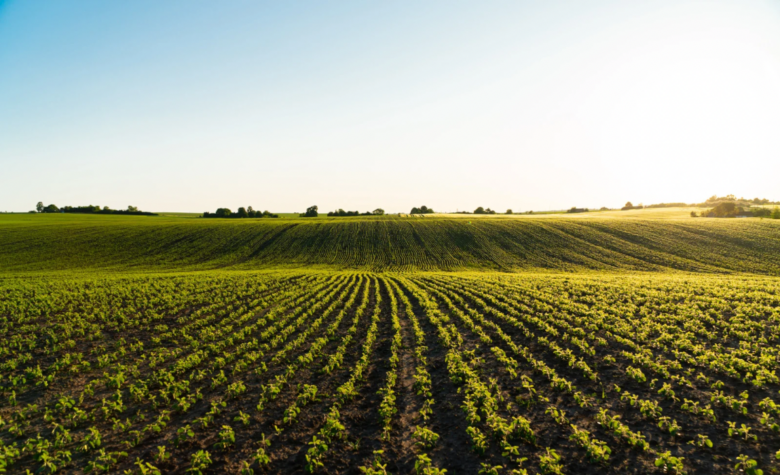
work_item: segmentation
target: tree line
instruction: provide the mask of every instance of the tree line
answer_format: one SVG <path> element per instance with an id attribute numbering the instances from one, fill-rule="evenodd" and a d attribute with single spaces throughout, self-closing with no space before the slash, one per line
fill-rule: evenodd
<path id="1" fill-rule="evenodd" d="M 361 213 L 358 211 L 346 211 L 340 208 L 338 209 L 327 213 L 327 216 L 332 217 L 342 217 L 365 216 L 381 216 L 385 214 L 384 209 L 378 208 L 372 211 L 368 211 Z M 318 206 L 314 205 L 307 208 L 306 212 L 299 214 L 299 217 L 316 217 L 319 215 Z"/>
<path id="2" fill-rule="evenodd" d="M 204 212 L 202 217 L 205 218 L 277 218 L 280 216 L 266 211 L 254 210 L 252 206 L 246 207 L 248 208 L 241 207 L 234 213 L 228 208 L 218 208 L 215 213 Z"/>
<path id="3" fill-rule="evenodd" d="M 332 217 L 357 216 L 381 216 L 385 214 L 385 210 L 378 208 L 373 211 L 361 213 L 358 211 L 347 211 L 340 209 L 327 213 L 327 216 Z"/>
<path id="4" fill-rule="evenodd" d="M 97 205 L 77 206 L 65 206 L 61 208 L 54 204 L 44 205 L 43 202 L 38 202 L 35 211 L 31 211 L 31 213 L 69 213 L 92 214 L 108 214 L 133 215 L 158 216 L 154 213 L 141 211 L 135 206 L 130 206 L 125 210 L 116 210 L 112 209 L 107 206 L 101 207 Z"/>
<path id="5" fill-rule="evenodd" d="M 780 219 L 780 208 L 775 207 L 772 211 L 768 208 L 745 208 L 734 202 L 725 201 L 719 203 L 709 210 L 703 211 L 699 215 L 694 211 L 690 212 L 692 217 L 707 217 L 724 218 L 747 217 L 756 217 L 776 219 Z"/>

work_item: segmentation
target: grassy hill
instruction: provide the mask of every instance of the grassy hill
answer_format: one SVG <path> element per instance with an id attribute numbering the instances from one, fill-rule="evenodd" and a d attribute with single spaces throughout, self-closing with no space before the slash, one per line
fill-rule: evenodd
<path id="1" fill-rule="evenodd" d="M 63 270 L 153 271 L 224 269 L 261 269 L 273 267 L 295 267 L 409 271 L 414 270 L 580 270 L 728 272 L 747 272 L 780 276 L 780 221 L 751 219 L 728 220 L 680 218 L 676 213 L 669 219 L 644 218 L 636 214 L 626 218 L 600 217 L 595 213 L 590 217 L 477 217 L 473 216 L 410 218 L 389 217 L 379 218 L 204 220 L 195 218 L 69 215 L 0 215 L 0 269 L 6 272 Z"/>

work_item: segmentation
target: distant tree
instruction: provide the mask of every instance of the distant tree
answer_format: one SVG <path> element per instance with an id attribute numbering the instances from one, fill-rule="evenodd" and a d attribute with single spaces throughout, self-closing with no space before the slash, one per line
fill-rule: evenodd
<path id="1" fill-rule="evenodd" d="M 474 214 L 495 214 L 497 213 L 493 210 L 489 208 L 486 209 L 482 207 L 478 207 L 473 213 Z"/>
<path id="2" fill-rule="evenodd" d="M 374 215 L 378 215 L 380 216 L 385 214 L 385 211 L 382 209 L 381 208 L 377 208 L 371 213 Z"/>
<path id="3" fill-rule="evenodd" d="M 709 211 L 708 216 L 721 218 L 726 217 L 735 217 L 743 212 L 742 208 L 738 206 L 732 202 L 719 202 L 714 208 Z"/>
<path id="4" fill-rule="evenodd" d="M 230 209 L 226 208 L 218 208 L 215 213 L 217 217 L 227 217 L 231 216 L 232 212 Z"/>
<path id="5" fill-rule="evenodd" d="M 434 213 L 433 209 L 423 205 L 424 206 L 418 207 L 420 208 L 415 207 L 414 206 L 410 212 L 410 214 L 427 214 Z"/>
<path id="6" fill-rule="evenodd" d="M 237 213 L 237 217 L 240 218 L 244 218 L 248 217 L 248 214 L 246 208 L 242 207 L 239 207 Z"/>
<path id="7" fill-rule="evenodd" d="M 745 212 L 755 217 L 760 217 L 762 218 L 767 217 L 771 217 L 772 212 L 770 209 L 762 207 L 759 207 L 751 209 L 749 207 Z"/>
<path id="8" fill-rule="evenodd" d="M 254 217 L 256 216 L 255 211 L 254 211 L 252 206 L 249 206 L 247 209 L 247 213 L 249 217 Z"/>
<path id="9" fill-rule="evenodd" d="M 773 211 L 772 210 L 771 218 L 774 219 L 780 219 L 780 208 L 775 207 Z"/>
<path id="10" fill-rule="evenodd" d="M 44 206 L 43 202 L 41 202 L 39 201 L 36 206 L 36 209 L 38 213 L 42 213 L 43 212 L 45 207 Z"/>
<path id="11" fill-rule="evenodd" d="M 300 217 L 317 217 L 318 215 L 318 206 L 315 205 L 308 208 L 307 209 L 305 213 L 300 215 Z"/>
<path id="12" fill-rule="evenodd" d="M 504 213 L 508 215 L 514 214 L 513 213 L 512 209 L 506 209 L 508 210 Z"/>
<path id="13" fill-rule="evenodd" d="M 697 217 L 698 217 L 698 213 L 695 211 L 691 211 L 690 216 L 694 218 Z"/>
<path id="14" fill-rule="evenodd" d="M 138 212 L 138 208 L 134 206 L 128 206 L 127 211 L 130 212 Z"/>

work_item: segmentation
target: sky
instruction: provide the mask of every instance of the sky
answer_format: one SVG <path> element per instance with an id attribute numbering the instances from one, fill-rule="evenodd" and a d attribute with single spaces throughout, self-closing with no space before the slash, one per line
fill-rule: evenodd
<path id="1" fill-rule="evenodd" d="M 405 211 L 424 204 L 438 211 L 472 210 L 478 206 L 519 211 L 591 207 L 621 207 L 624 203 L 701 202 L 712 194 L 780 198 L 780 1 L 492 1 L 294 2 L 167 0 L 102 1 L 0 0 L 0 211 L 28 211 L 39 201 L 64 205 L 136 206 L 143 210 L 200 212 L 243 206 L 291 213 L 316 204 L 322 212 L 335 209 Z"/>

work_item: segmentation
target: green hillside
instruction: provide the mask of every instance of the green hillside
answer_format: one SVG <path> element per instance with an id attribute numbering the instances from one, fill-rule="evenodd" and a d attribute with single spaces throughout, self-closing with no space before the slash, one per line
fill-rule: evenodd
<path id="1" fill-rule="evenodd" d="M 706 219 L 526 218 L 465 219 L 449 217 L 357 219 L 319 219 L 209 220 L 189 218 L 63 215 L 0 215 L 0 269 L 6 272 L 61 270 L 152 271 L 224 269 L 257 269 L 291 267 L 409 271 L 414 270 L 600 270 L 718 272 L 746 272 L 780 276 L 780 222 L 773 220 L 744 219 L 726 220 Z"/>

